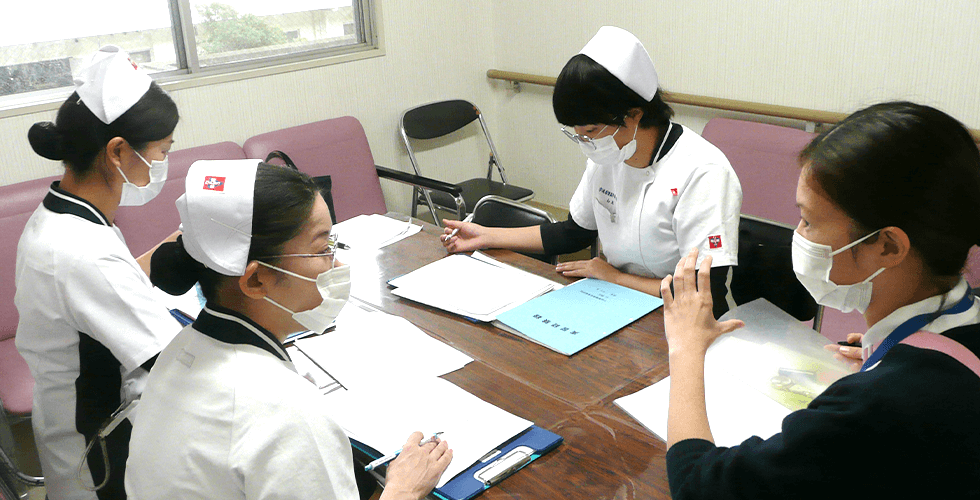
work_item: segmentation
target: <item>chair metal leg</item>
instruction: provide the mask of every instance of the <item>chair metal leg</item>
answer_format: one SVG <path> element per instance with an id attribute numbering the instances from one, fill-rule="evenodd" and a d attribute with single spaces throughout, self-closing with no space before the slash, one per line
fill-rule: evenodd
<path id="1" fill-rule="evenodd" d="M 824 312 L 824 306 L 818 304 L 817 311 L 814 318 L 813 323 L 813 329 L 819 332 L 821 331 Z"/>
<path id="2" fill-rule="evenodd" d="M 416 187 L 413 190 L 411 209 L 411 217 L 417 217 L 418 202 L 418 198 L 420 194 L 420 188 Z"/>
<path id="3" fill-rule="evenodd" d="M 7 450 L 14 450 L 14 441 L 7 412 L 0 406 L 0 494 L 7 495 L 14 495 L 9 498 L 18 498 L 15 494 L 17 490 L 16 485 L 19 482 L 29 486 L 44 486 L 44 478 L 32 476 L 20 472 L 8 455 Z M 0 499 L 6 500 L 8 496 L 0 496 Z"/>

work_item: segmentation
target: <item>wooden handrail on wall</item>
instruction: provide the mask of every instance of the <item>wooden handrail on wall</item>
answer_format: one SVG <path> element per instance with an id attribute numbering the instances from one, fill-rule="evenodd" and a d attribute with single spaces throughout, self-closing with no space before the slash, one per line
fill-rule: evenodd
<path id="1" fill-rule="evenodd" d="M 758 103 L 745 101 L 670 92 L 665 95 L 665 101 L 678 104 L 740 112 L 768 116 L 798 120 L 810 122 L 832 124 L 841 121 L 848 114 L 793 107 Z M 557 78 L 491 69 L 487 71 L 487 78 L 520 83 L 525 83 L 554 87 Z M 980 130 L 968 129 L 976 142 L 980 143 Z"/>

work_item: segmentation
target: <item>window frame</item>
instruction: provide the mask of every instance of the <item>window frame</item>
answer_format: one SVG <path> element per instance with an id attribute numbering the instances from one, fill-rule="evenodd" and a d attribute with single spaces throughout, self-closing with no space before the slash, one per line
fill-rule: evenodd
<path id="1" fill-rule="evenodd" d="M 171 91 L 223 83 L 297 71 L 383 56 L 385 52 L 382 25 L 381 0 L 355 0 L 354 21 L 364 35 L 365 41 L 352 45 L 332 47 L 200 68 L 194 37 L 186 34 L 193 33 L 190 0 L 167 0 L 170 7 L 174 47 L 181 69 L 151 74 L 153 80 L 166 90 Z M 73 91 L 72 86 L 29 92 L 0 97 L 0 119 L 58 109 L 62 103 Z"/>

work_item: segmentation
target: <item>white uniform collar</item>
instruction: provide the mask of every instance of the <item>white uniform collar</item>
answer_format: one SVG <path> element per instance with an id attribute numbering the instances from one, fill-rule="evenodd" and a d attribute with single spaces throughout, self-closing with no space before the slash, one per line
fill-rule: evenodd
<path id="1" fill-rule="evenodd" d="M 904 306 L 896 310 L 869 328 L 862 341 L 862 346 L 866 360 L 878 345 L 900 325 L 914 316 L 936 312 L 953 307 L 968 293 L 972 293 L 968 284 L 962 276 L 958 283 L 950 291 L 945 294 L 933 296 L 915 303 Z M 980 299 L 974 297 L 974 305 L 969 309 L 961 313 L 944 315 L 926 325 L 922 330 L 938 334 L 957 327 L 980 322 Z"/>
<path id="2" fill-rule="evenodd" d="M 235 311 L 210 304 L 204 307 L 192 326 L 197 331 L 216 340 L 230 344 L 240 344 L 251 345 L 267 352 L 284 361 L 291 362 L 291 359 L 281 342 L 270 332 L 247 317 Z"/>
<path id="3" fill-rule="evenodd" d="M 81 218 L 99 225 L 112 226 L 104 215 L 99 209 L 89 202 L 60 188 L 60 181 L 54 181 L 49 188 L 49 192 L 42 201 L 42 204 L 49 210 L 56 213 L 74 215 Z"/>

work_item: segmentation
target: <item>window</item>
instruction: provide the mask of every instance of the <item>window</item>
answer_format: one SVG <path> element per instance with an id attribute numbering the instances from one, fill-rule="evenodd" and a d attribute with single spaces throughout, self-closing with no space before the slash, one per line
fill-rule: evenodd
<path id="1" fill-rule="evenodd" d="M 30 20 L 26 22 L 8 23 L 0 33 L 0 100 L 8 96 L 71 86 L 73 74 L 84 59 L 103 45 L 114 44 L 127 50 L 135 62 L 158 79 L 175 79 L 253 69 L 378 48 L 370 0 L 146 0 L 139 2 L 128 0 L 90 0 L 54 1 L 17 2 L 11 7 L 5 6 L 4 18 Z"/>

